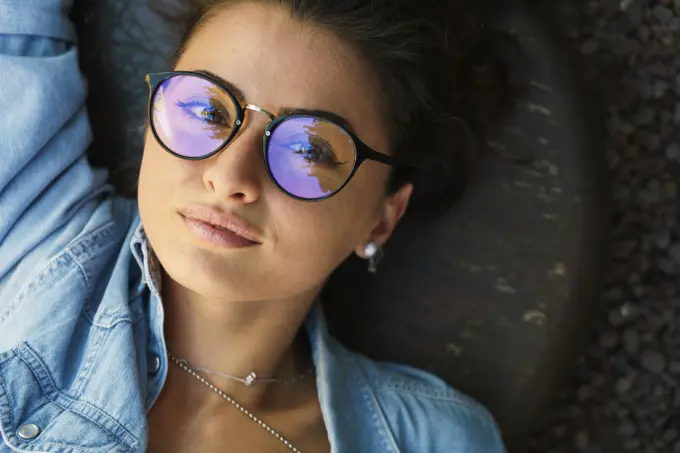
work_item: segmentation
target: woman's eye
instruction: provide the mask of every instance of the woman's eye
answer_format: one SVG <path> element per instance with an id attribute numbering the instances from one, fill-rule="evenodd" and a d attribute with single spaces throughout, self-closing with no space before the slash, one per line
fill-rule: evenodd
<path id="1" fill-rule="evenodd" d="M 227 127 L 231 127 L 231 119 L 226 111 L 212 102 L 207 103 L 203 101 L 192 100 L 187 102 L 178 101 L 177 104 L 182 110 L 190 116 L 207 123 L 211 125 L 217 125 Z"/>
<path id="2" fill-rule="evenodd" d="M 306 162 L 310 163 L 327 165 L 330 166 L 338 166 L 343 164 L 343 162 L 339 162 L 336 157 L 331 148 L 324 144 L 317 144 L 309 143 L 305 144 L 298 142 L 291 145 L 291 147 L 295 153 L 302 156 Z"/>

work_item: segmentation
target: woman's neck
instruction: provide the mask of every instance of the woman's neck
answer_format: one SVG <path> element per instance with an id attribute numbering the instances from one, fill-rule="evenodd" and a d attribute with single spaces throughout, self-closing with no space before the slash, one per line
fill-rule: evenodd
<path id="1" fill-rule="evenodd" d="M 238 377 L 244 377 L 253 372 L 262 378 L 291 379 L 309 370 L 312 366 L 309 345 L 301 327 L 307 314 L 317 295 L 317 290 L 292 300 L 260 301 L 231 301 L 207 299 L 179 285 L 164 273 L 162 288 L 162 297 L 165 314 L 164 329 L 168 351 L 173 355 L 187 360 L 191 366 L 204 368 Z M 226 378 L 213 375 L 203 375 L 227 394 L 238 395 L 243 403 L 260 406 L 285 404 L 278 396 L 278 389 L 286 385 L 280 383 L 266 384 L 258 383 L 247 387 L 242 383 Z M 196 385 L 198 398 L 207 398 L 207 389 Z M 171 363 L 176 372 L 187 373 Z"/>

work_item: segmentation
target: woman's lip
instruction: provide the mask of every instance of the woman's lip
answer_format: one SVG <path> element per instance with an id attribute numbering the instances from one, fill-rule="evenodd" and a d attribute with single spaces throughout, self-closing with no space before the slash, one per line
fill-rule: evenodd
<path id="1" fill-rule="evenodd" d="M 181 215 L 188 230 L 193 233 L 201 239 L 209 243 L 225 248 L 242 248 L 260 244 L 238 235 L 230 231 L 218 229 L 211 225 L 202 221 Z"/>
<path id="2" fill-rule="evenodd" d="M 243 218 L 233 213 L 226 212 L 221 209 L 208 206 L 198 205 L 189 205 L 181 208 L 177 211 L 183 216 L 221 229 L 228 230 L 232 233 L 247 239 L 253 242 L 262 243 L 262 234 L 256 228 Z"/>

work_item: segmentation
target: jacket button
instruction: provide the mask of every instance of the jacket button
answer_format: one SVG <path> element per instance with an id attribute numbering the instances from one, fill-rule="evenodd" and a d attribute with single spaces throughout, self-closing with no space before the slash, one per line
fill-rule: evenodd
<path id="1" fill-rule="evenodd" d="M 153 355 L 150 359 L 149 361 L 148 370 L 150 374 L 155 376 L 158 372 L 160 370 L 161 364 L 160 358 L 156 355 Z"/>
<path id="2" fill-rule="evenodd" d="M 40 433 L 40 429 L 37 425 L 33 424 L 25 424 L 18 429 L 17 433 L 19 437 L 25 440 L 30 440 L 36 438 Z"/>

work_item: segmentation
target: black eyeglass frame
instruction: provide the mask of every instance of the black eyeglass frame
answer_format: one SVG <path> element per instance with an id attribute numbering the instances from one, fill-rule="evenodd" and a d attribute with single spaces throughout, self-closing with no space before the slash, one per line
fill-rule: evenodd
<path id="1" fill-rule="evenodd" d="M 268 175 L 273 184 L 290 197 L 303 201 L 322 201 L 335 195 L 346 186 L 355 174 L 362 163 L 366 160 L 372 160 L 394 167 L 394 162 L 392 157 L 374 150 L 360 140 L 357 136 L 333 119 L 320 114 L 316 115 L 301 113 L 294 113 L 277 117 L 266 124 L 263 136 L 263 158 Z M 168 152 L 174 156 L 187 160 L 201 160 L 206 159 L 225 149 L 237 134 L 245 121 L 245 107 L 241 104 L 237 97 L 222 83 L 209 75 L 192 71 L 169 71 L 171 72 L 149 73 L 144 77 L 149 87 L 148 117 L 152 133 L 157 142 Z M 309 118 L 318 118 L 331 123 L 343 130 L 353 141 L 355 155 L 353 168 L 343 183 L 336 189 L 323 197 L 315 198 L 304 198 L 291 193 L 281 186 L 272 173 L 268 161 L 268 149 L 271 136 L 278 126 L 287 120 L 300 117 Z M 196 157 L 184 156 L 173 151 L 161 139 L 156 129 L 153 118 L 153 102 L 157 91 L 162 83 L 173 77 L 182 75 L 201 78 L 214 84 L 224 91 L 233 102 L 236 112 L 236 117 L 232 131 L 222 144 L 213 151 L 204 155 Z"/>

